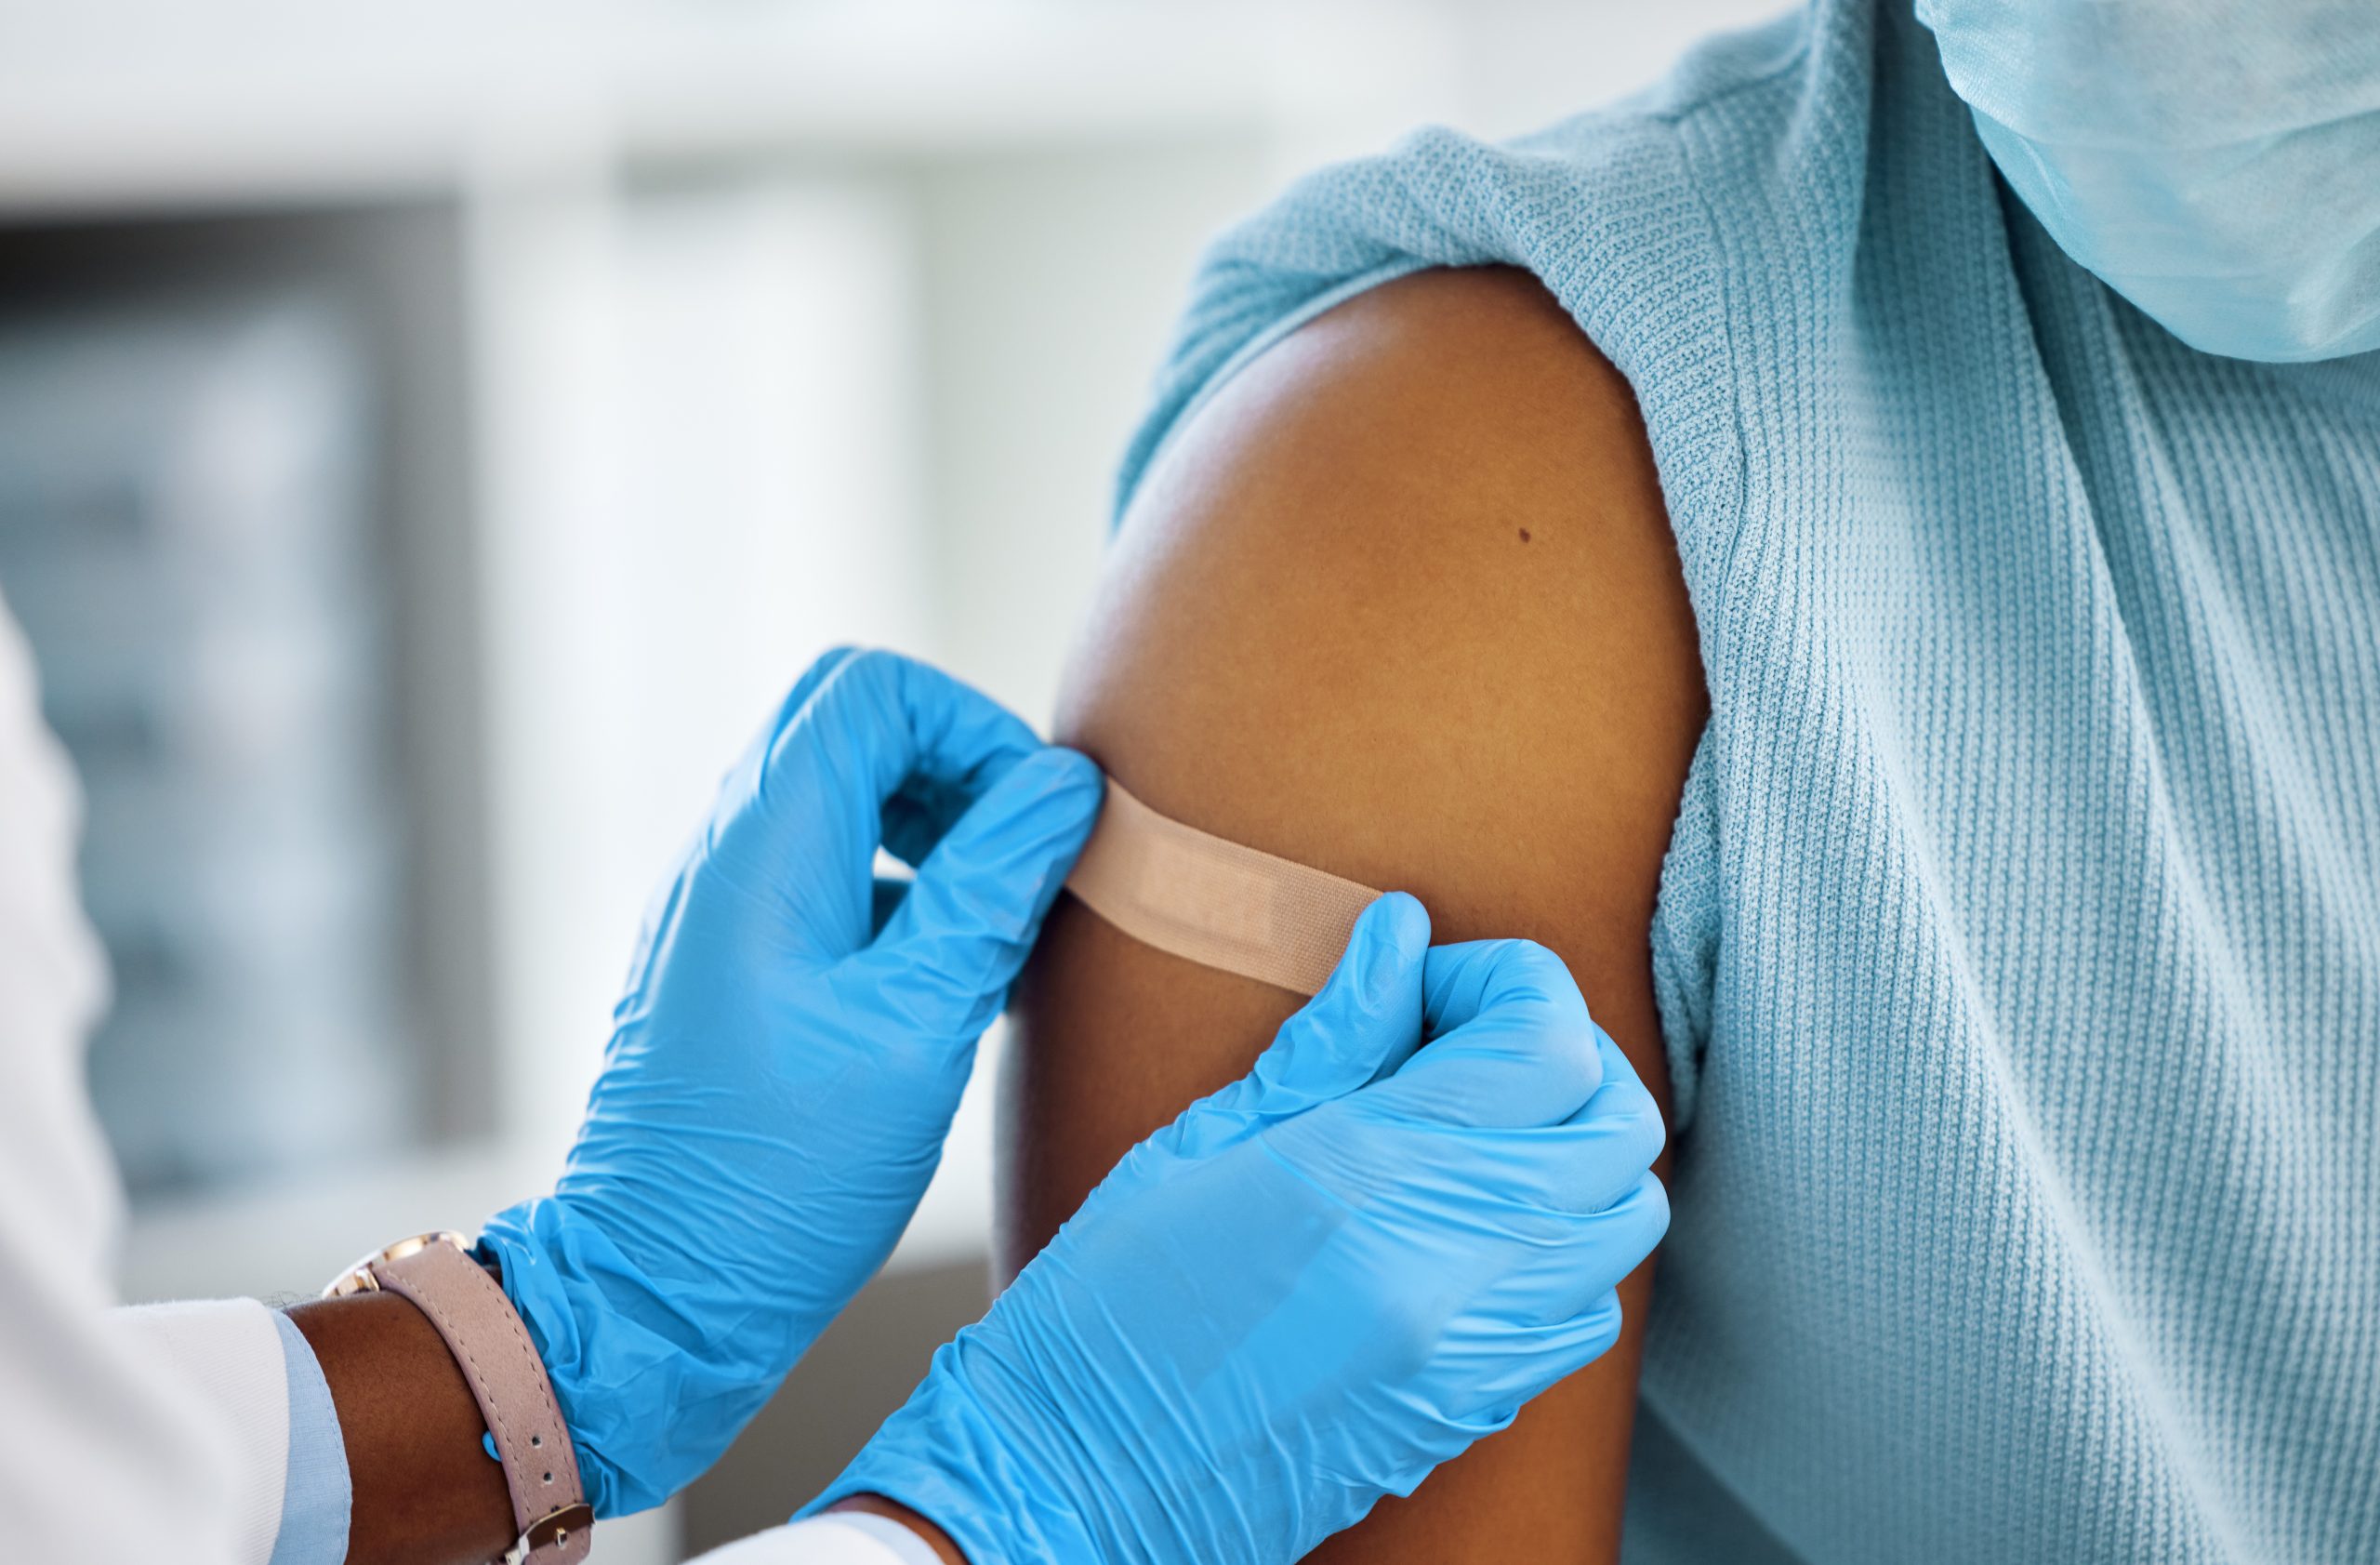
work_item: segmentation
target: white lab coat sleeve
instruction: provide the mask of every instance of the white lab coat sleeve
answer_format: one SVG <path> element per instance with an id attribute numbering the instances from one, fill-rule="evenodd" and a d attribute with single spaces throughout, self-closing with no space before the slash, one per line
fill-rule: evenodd
<path id="1" fill-rule="evenodd" d="M 121 1341 L 189 1386 L 214 1413 L 228 1443 L 224 1450 L 233 1558 L 246 1565 L 265 1565 L 272 1558 L 280 1529 L 291 1430 L 285 1354 L 272 1312 L 253 1299 L 126 1306 L 111 1312 L 107 1322 Z"/>
<path id="2" fill-rule="evenodd" d="M 112 1327 L 110 1269 L 121 1223 L 121 1193 L 83 1084 L 83 1042 L 104 1001 L 104 966 L 77 899 L 73 873 L 79 807 L 64 756 L 41 722 L 30 657 L 15 623 L 0 607 L 0 1560 L 173 1560 L 178 1565 L 249 1565 L 236 1554 L 235 1446 L 223 1420 L 179 1373 L 161 1368 L 150 1346 Z"/>
<path id="3" fill-rule="evenodd" d="M 940 1565 L 940 1558 L 921 1537 L 889 1519 L 860 1512 L 839 1512 L 808 1519 L 763 1531 L 698 1557 L 691 1565 Z"/>

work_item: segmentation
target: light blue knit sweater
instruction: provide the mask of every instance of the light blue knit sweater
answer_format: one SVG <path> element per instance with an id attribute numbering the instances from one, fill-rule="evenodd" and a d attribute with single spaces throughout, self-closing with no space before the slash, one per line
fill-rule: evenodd
<path id="1" fill-rule="evenodd" d="M 1660 1263 L 1628 1524 L 1632 1561 L 2380 1560 L 2380 357 L 2276 370 L 2193 353 L 2070 263 L 2002 191 L 1924 33 L 1896 0 L 1822 0 L 1814 12 L 1706 46 L 1647 98 L 1502 149 L 1438 132 L 1312 179 L 1214 248 L 1122 484 L 1230 368 L 1326 304 L 1417 266 L 1502 261 L 1533 269 L 1637 390 L 1698 617 L 1712 709 L 1669 854 L 1654 936 L 1675 1102 L 1674 1225 Z"/>

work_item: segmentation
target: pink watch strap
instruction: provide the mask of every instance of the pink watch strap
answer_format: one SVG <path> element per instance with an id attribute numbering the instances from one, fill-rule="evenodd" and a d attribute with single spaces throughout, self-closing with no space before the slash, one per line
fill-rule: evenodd
<path id="1" fill-rule="evenodd" d="M 540 1357 L 500 1285 L 461 1248 L 443 1242 L 427 1244 L 393 1260 L 375 1259 L 366 1267 L 381 1288 L 407 1298 L 433 1323 L 465 1374 L 494 1439 L 512 1498 L 517 1541 L 502 1558 L 542 1565 L 575 1565 L 588 1553 L 593 1520 L 572 1445 Z"/>

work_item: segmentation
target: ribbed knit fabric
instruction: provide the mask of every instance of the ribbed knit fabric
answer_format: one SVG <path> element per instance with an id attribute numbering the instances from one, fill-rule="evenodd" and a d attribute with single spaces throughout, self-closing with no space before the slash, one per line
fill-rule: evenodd
<path id="1" fill-rule="evenodd" d="M 1509 261 L 1538 273 L 1635 387 L 1699 623 L 1712 710 L 1668 856 L 1654 938 L 1676 1110 L 1673 1227 L 1659 1262 L 1626 1548 L 1631 1561 L 2380 1560 L 2380 356 L 2280 369 L 2191 352 L 2064 258 L 2002 189 L 1923 32 L 1897 0 L 1822 0 L 1813 12 L 1705 46 L 1648 96 L 1505 148 L 1425 132 L 1386 156 L 1322 172 L 1216 245 L 1123 479 L 1125 496 L 1183 413 L 1250 356 L 1326 304 L 1415 267 Z"/>

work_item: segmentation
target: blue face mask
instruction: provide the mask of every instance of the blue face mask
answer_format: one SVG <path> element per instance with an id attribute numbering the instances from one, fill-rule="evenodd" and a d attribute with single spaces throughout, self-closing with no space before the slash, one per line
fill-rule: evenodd
<path id="1" fill-rule="evenodd" d="M 1951 87 L 1966 104 L 2001 174 L 2067 253 L 2187 343 L 2208 352 L 2272 363 L 2327 359 L 2380 349 L 2380 0 L 1917 0 L 1918 18 L 1935 33 Z"/>

